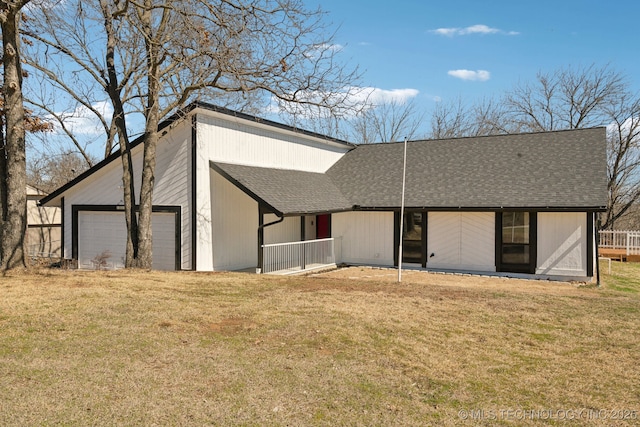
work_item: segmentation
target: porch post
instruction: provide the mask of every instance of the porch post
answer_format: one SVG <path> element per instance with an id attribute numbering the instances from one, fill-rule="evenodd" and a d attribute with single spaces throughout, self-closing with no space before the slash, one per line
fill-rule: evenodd
<path id="1" fill-rule="evenodd" d="M 276 213 L 276 216 L 281 215 L 278 220 L 268 223 L 264 224 L 264 214 L 267 213 L 272 213 L 272 212 L 265 210 L 263 206 L 259 204 L 259 214 L 258 239 L 258 265 L 256 269 L 256 273 L 259 274 L 264 273 L 264 228 L 273 225 L 280 223 L 284 221 L 284 215 L 280 213 Z"/>

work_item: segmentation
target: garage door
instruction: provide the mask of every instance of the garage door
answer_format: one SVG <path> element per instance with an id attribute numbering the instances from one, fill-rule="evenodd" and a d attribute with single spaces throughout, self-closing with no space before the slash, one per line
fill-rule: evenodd
<path id="1" fill-rule="evenodd" d="M 78 214 L 78 262 L 80 268 L 95 268 L 95 262 L 101 257 L 104 261 L 104 267 L 111 269 L 124 268 L 126 245 L 126 224 L 123 212 L 81 211 Z M 176 262 L 176 256 L 175 213 L 158 213 L 152 214 L 153 248 L 153 263 L 152 268 L 158 270 L 175 270 Z"/>
<path id="2" fill-rule="evenodd" d="M 476 271 L 495 271 L 495 214 L 490 212 L 428 212 L 428 228 L 427 239 L 428 257 L 427 267 L 431 268 Z"/>

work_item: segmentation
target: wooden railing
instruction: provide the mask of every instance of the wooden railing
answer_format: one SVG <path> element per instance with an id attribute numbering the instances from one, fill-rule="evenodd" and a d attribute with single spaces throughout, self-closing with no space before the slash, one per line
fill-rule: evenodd
<path id="1" fill-rule="evenodd" d="M 614 230 L 601 230 L 599 233 L 599 247 L 609 249 L 621 249 L 626 251 L 626 255 L 640 255 L 640 231 Z"/>

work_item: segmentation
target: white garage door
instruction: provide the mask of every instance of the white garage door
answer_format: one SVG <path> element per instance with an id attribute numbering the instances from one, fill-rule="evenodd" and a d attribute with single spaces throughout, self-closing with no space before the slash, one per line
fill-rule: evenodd
<path id="1" fill-rule="evenodd" d="M 95 268 L 95 261 L 100 258 L 104 258 L 105 267 L 111 269 L 124 268 L 126 241 L 126 224 L 123 212 L 105 212 L 79 211 L 78 216 L 78 262 L 80 268 Z M 153 263 L 152 268 L 158 270 L 175 270 L 176 263 L 175 246 L 175 221 L 176 215 L 172 213 L 153 213 L 152 218 L 153 246 Z"/>
<path id="2" fill-rule="evenodd" d="M 428 260 L 427 267 L 431 268 L 478 271 L 495 271 L 495 214 L 490 212 L 428 212 L 428 236 L 427 240 Z"/>

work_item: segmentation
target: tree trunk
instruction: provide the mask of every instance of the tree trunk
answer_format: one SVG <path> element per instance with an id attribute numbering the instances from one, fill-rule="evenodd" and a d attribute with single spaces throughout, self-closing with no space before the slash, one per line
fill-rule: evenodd
<path id="1" fill-rule="evenodd" d="M 147 104 L 145 108 L 145 130 L 143 142 L 144 146 L 139 208 L 138 237 L 138 254 L 136 267 L 148 269 L 152 267 L 153 254 L 152 247 L 152 222 L 153 191 L 155 179 L 156 149 L 158 139 L 159 109 L 159 46 L 154 37 L 152 18 L 153 5 L 151 1 L 145 0 L 145 8 L 140 17 L 142 22 L 145 39 L 145 43 L 147 70 Z"/>
<path id="2" fill-rule="evenodd" d="M 22 72 L 19 51 L 19 34 L 20 6 L 9 6 L 4 1 L 2 5 L 6 15 L 2 23 L 4 80 L 5 114 L 6 131 L 5 136 L 5 160 L 4 176 L 0 177 L 5 182 L 6 188 L 5 198 L 2 207 L 2 234 L 0 243 L 1 261 L 1 269 L 8 269 L 26 266 L 24 251 L 24 245 L 26 229 L 26 169 L 24 112 L 22 90 Z"/>
<path id="3" fill-rule="evenodd" d="M 0 114 L 0 193 L 0 263 L 3 258 L 3 249 L 2 245 L 5 226 L 7 199 L 7 182 L 6 178 L 7 174 L 6 144 L 5 131 L 5 123 L 4 116 Z"/>
<path id="4" fill-rule="evenodd" d="M 158 138 L 157 127 L 157 120 L 158 114 L 157 109 L 152 116 L 154 117 L 147 116 L 147 130 L 144 137 L 144 150 L 142 178 L 140 194 L 138 238 L 138 252 L 136 267 L 150 269 L 152 266 L 153 253 L 152 252 L 152 226 L 151 222 L 153 202 L 152 201 L 153 189 L 155 180 L 156 148 Z"/>
<path id="5" fill-rule="evenodd" d="M 119 143 L 119 148 L 123 171 L 122 179 L 123 183 L 123 199 L 127 232 L 125 259 L 125 267 L 130 268 L 136 266 L 136 259 L 138 255 L 138 223 L 135 210 L 135 192 L 133 167 L 124 109 L 122 102 L 115 62 L 116 35 L 113 26 L 114 15 L 109 8 L 109 2 L 102 0 L 101 5 L 107 39 L 106 58 L 108 82 L 106 86 L 114 111 L 112 117 L 112 123 L 117 132 Z"/>

